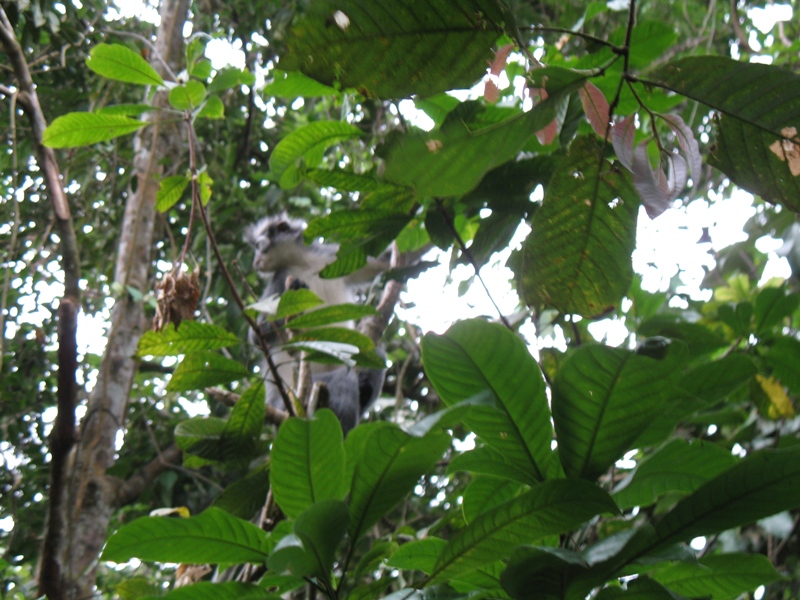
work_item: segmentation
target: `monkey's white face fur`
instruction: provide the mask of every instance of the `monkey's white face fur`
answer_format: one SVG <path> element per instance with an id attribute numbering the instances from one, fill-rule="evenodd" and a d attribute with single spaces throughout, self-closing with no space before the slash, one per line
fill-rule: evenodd
<path id="1" fill-rule="evenodd" d="M 322 257 L 322 261 L 313 259 L 317 253 L 314 245 L 304 246 L 303 234 L 306 225 L 303 221 L 290 218 L 283 213 L 277 216 L 267 216 L 245 229 L 245 241 L 255 248 L 254 267 L 258 272 L 269 273 L 282 269 L 299 268 L 304 269 L 323 268 L 328 261 L 328 257 Z"/>

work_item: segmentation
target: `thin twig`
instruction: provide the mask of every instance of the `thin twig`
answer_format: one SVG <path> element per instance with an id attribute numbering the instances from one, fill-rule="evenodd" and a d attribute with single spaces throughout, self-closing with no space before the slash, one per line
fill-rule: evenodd
<path id="1" fill-rule="evenodd" d="M 497 312 L 501 321 L 509 330 L 513 329 L 495 301 L 491 293 L 480 274 L 480 267 L 463 240 L 445 210 L 442 201 L 436 198 L 436 203 L 448 227 L 453 235 L 463 254 L 474 268 L 475 276 L 481 284 L 485 291 L 490 301 L 493 305 Z"/>
<path id="2" fill-rule="evenodd" d="M 269 345 L 266 341 L 257 322 L 246 312 L 246 307 L 221 254 L 200 197 L 197 171 L 196 138 L 190 114 L 187 110 L 185 119 L 188 127 L 190 156 L 190 169 L 192 176 L 192 204 L 196 203 L 198 211 L 200 215 L 220 269 L 238 307 L 251 328 L 255 333 L 261 349 L 264 354 L 269 369 L 287 411 L 292 416 L 296 416 L 293 404 L 285 388 L 272 357 Z"/>

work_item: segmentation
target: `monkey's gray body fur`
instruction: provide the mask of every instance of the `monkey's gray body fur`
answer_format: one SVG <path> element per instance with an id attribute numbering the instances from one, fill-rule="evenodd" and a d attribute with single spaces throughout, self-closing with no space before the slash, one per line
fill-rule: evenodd
<path id="1" fill-rule="evenodd" d="M 303 241 L 304 222 L 282 215 L 268 216 L 245 229 L 245 241 L 255 249 L 254 268 L 265 276 L 272 276 L 260 299 L 283 295 L 287 288 L 287 279 L 292 288 L 307 287 L 328 304 L 357 302 L 358 295 L 377 274 L 386 269 L 387 265 L 376 259 L 359 271 L 342 278 L 322 279 L 318 273 L 335 259 L 338 246 L 315 242 L 306 246 Z M 324 383 L 327 389 L 329 407 L 339 418 L 345 434 L 357 424 L 360 416 L 380 395 L 385 373 L 384 369 L 363 369 L 315 364 L 310 365 L 312 382 Z M 297 359 L 285 351 L 281 350 L 271 354 L 285 385 L 292 386 L 296 380 Z M 285 408 L 277 387 L 268 375 L 266 399 L 269 404 L 281 410 Z M 261 331 L 270 345 L 279 345 L 281 341 L 275 328 L 265 319 L 260 319 Z M 255 342 L 255 334 L 250 332 L 250 341 Z"/>

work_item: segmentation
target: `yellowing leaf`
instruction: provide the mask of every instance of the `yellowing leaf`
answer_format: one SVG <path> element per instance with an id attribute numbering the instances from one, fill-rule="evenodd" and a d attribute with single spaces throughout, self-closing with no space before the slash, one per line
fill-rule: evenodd
<path id="1" fill-rule="evenodd" d="M 772 377 L 765 377 L 760 374 L 756 374 L 756 379 L 769 400 L 768 416 L 773 419 L 781 417 L 789 418 L 793 418 L 796 414 L 793 406 L 781 383 Z"/>

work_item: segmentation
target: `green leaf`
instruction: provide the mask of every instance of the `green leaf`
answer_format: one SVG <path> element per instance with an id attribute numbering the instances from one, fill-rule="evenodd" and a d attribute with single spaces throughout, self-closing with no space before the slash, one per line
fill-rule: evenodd
<path id="1" fill-rule="evenodd" d="M 242 519 L 249 519 L 264 505 L 270 487 L 269 482 L 269 464 L 265 463 L 257 467 L 241 479 L 226 487 L 224 491 L 214 499 L 212 505 Z"/>
<path id="2" fill-rule="evenodd" d="M 623 600 L 679 600 L 668 590 L 656 582 L 646 577 L 640 577 L 627 583 L 625 590 L 617 587 L 608 587 L 602 590 L 597 596 L 597 600 L 615 600 L 619 598 Z"/>
<path id="3" fill-rule="evenodd" d="M 176 356 L 193 352 L 218 349 L 240 343 L 240 339 L 232 333 L 216 325 L 194 321 L 183 320 L 177 330 L 172 323 L 159 332 L 149 330 L 141 337 L 137 353 L 138 357 L 149 356 Z"/>
<path id="4" fill-rule="evenodd" d="M 233 581 L 221 582 L 202 581 L 193 584 L 176 588 L 165 594 L 160 593 L 153 596 L 165 600 L 279 600 L 280 596 L 259 585 L 249 583 L 231 582 Z"/>
<path id="5" fill-rule="evenodd" d="M 401 98 L 416 94 L 423 97 L 453 89 L 471 87 L 485 72 L 487 62 L 491 60 L 494 43 L 502 32 L 505 17 L 495 0 L 474 0 L 462 5 L 443 0 L 433 0 L 422 3 L 411 0 L 372 2 L 366 5 L 353 0 L 323 0 L 312 4 L 295 23 L 287 37 L 288 53 L 282 57 L 278 67 L 287 71 L 298 70 L 327 85 L 338 84 L 340 88 L 356 88 L 362 95 L 383 98 Z"/>
<path id="6" fill-rule="evenodd" d="M 220 119 L 224 118 L 224 105 L 221 99 L 217 96 L 209 96 L 206 100 L 202 108 L 197 115 L 198 118 Z"/>
<path id="7" fill-rule="evenodd" d="M 145 578 L 141 577 L 134 577 L 123 581 L 117 584 L 114 589 L 122 600 L 136 600 L 148 596 L 158 596 L 162 595 L 162 590 L 156 583 L 152 582 Z M 4 569 L 6 565 L 0 564 L 0 568 Z"/>
<path id="8" fill-rule="evenodd" d="M 465 122 L 464 117 L 468 116 L 457 110 L 450 114 L 441 129 L 430 132 L 412 131 L 404 135 L 393 138 L 384 146 L 379 149 L 379 155 L 386 160 L 384 175 L 388 181 L 415 189 L 418 197 L 443 197 L 464 195 L 474 189 L 488 171 L 516 157 L 531 137 L 554 120 L 563 97 L 562 93 L 556 93 L 527 113 L 515 112 L 513 116 L 502 121 L 479 127 L 474 123 Z M 476 111 L 489 109 L 475 107 Z M 473 105 L 469 105 L 462 110 L 466 111 Z"/>
<path id="9" fill-rule="evenodd" d="M 210 61 L 206 59 L 202 59 L 197 62 L 191 67 L 190 74 L 193 77 L 203 81 L 207 80 L 210 76 L 212 72 L 212 65 Z M 193 61 L 186 61 L 190 63 Z"/>
<path id="10" fill-rule="evenodd" d="M 411 220 L 411 216 L 395 209 L 365 208 L 366 200 L 358 211 L 338 211 L 312 221 L 304 234 L 307 240 L 322 236 L 328 240 L 341 242 L 337 255 L 337 260 L 325 267 L 319 274 L 324 278 L 340 277 L 355 272 L 368 264 L 368 256 L 378 256 Z"/>
<path id="11" fill-rule="evenodd" d="M 433 569 L 437 558 L 446 545 L 446 541 L 442 539 L 434 537 L 427 537 L 423 539 L 412 541 L 402 545 L 397 552 L 395 552 L 387 562 L 388 566 L 406 570 L 419 570 L 426 573 L 430 573 Z"/>
<path id="12" fill-rule="evenodd" d="M 470 451 L 456 455 L 448 466 L 448 473 L 454 473 L 460 471 L 490 475 L 496 477 L 508 479 L 529 485 L 537 483 L 536 478 L 529 472 L 519 467 L 497 450 L 490 446 L 476 448 Z"/>
<path id="13" fill-rule="evenodd" d="M 182 196 L 184 191 L 191 181 L 190 178 L 184 175 L 177 175 L 164 178 L 159 183 L 159 189 L 156 196 L 156 208 L 159 212 L 164 213 L 177 203 Z"/>
<path id="14" fill-rule="evenodd" d="M 307 166 L 315 166 L 325 149 L 332 145 L 348 139 L 355 139 L 362 135 L 361 130 L 353 125 L 338 121 L 319 121 L 310 123 L 297 129 L 282 139 L 275 147 L 271 155 L 269 164 L 271 172 L 284 189 L 292 189 L 299 181 L 298 161 L 305 157 Z"/>
<path id="15" fill-rule="evenodd" d="M 492 391 L 497 407 L 494 417 L 489 413 L 494 407 L 473 407 L 464 422 L 481 438 L 503 454 L 513 450 L 518 459 L 513 461 L 516 467 L 521 468 L 537 481 L 545 480 L 552 453 L 550 446 L 553 437 L 544 383 L 540 369 L 523 342 L 504 326 L 475 319 L 456 323 L 442 336 L 430 333 L 422 341 L 422 358 L 426 373 L 444 402 L 450 406 L 487 390 Z M 502 434 L 494 426 L 499 422 Z"/>
<path id="16" fill-rule="evenodd" d="M 345 304 L 326 306 L 303 315 L 298 316 L 291 320 L 291 328 L 311 327 L 315 327 L 340 323 L 378 314 L 375 308 L 369 305 Z"/>
<path id="17" fill-rule="evenodd" d="M 133 116 L 140 116 L 158 109 L 159 108 L 146 104 L 118 104 L 114 105 L 105 106 L 94 112 L 94 114 L 118 115 Z"/>
<path id="18" fill-rule="evenodd" d="M 239 85 L 242 81 L 244 73 L 239 69 L 231 67 L 219 71 L 209 85 L 208 92 L 213 94 L 233 87 Z"/>
<path id="19" fill-rule="evenodd" d="M 272 320 L 275 320 L 295 315 L 320 305 L 324 302 L 309 289 L 302 288 L 297 290 L 287 290 L 281 295 L 277 310 Z"/>
<path id="20" fill-rule="evenodd" d="M 736 464 L 736 458 L 726 449 L 713 443 L 695 440 L 691 443 L 676 438 L 648 459 L 638 465 L 635 471 L 619 484 L 612 495 L 621 510 L 636 506 L 645 507 L 651 505 L 661 496 L 668 493 L 690 493 L 709 480 Z"/>
<path id="21" fill-rule="evenodd" d="M 42 143 L 46 146 L 53 148 L 68 148 L 88 145 L 112 139 L 135 131 L 147 125 L 147 122 L 121 115 L 94 113 L 69 113 L 55 119 L 45 130 L 42 137 Z"/>
<path id="22" fill-rule="evenodd" d="M 782 287 L 776 288 L 768 287 L 760 291 L 756 299 L 754 308 L 755 316 L 755 334 L 759 335 L 767 332 L 793 314 L 800 304 L 800 294 L 786 294 L 786 290 Z"/>
<path id="23" fill-rule="evenodd" d="M 800 212 L 800 160 L 797 156 L 797 149 L 800 145 L 800 138 L 797 127 L 786 127 L 781 137 L 740 120 L 723 115 L 715 120 L 717 133 L 715 146 L 708 162 L 723 172 L 738 186 L 772 203 L 780 204 L 796 212 Z M 800 115 L 794 122 L 800 122 Z"/>
<path id="24" fill-rule="evenodd" d="M 450 438 L 445 432 L 432 432 L 421 438 L 411 436 L 392 424 L 365 429 L 367 435 L 359 446 L 348 445 L 348 468 L 354 464 L 354 470 L 350 500 L 350 539 L 354 542 L 412 490 L 419 478 L 433 467 L 450 444 Z M 357 427 L 348 437 L 350 437 L 361 428 Z"/>
<path id="25" fill-rule="evenodd" d="M 384 189 L 398 190 L 399 187 L 379 181 L 374 175 L 366 174 L 359 174 L 339 169 L 308 169 L 304 174 L 306 178 L 316 183 L 322 187 L 330 187 L 335 188 L 341 191 L 367 193 Z"/>
<path id="26" fill-rule="evenodd" d="M 164 86 L 164 82 L 158 73 L 138 54 L 123 45 L 101 43 L 92 48 L 90 55 L 86 62 L 87 66 L 93 71 L 106 78 L 125 82 L 146 85 Z"/>
<path id="27" fill-rule="evenodd" d="M 530 596 L 530 590 L 536 590 L 537 600 L 564 600 L 566 584 L 573 572 L 585 569 L 585 560 L 579 553 L 560 548 L 546 547 L 526 547 L 518 547 L 512 555 L 507 568 L 501 575 L 502 588 L 515 600 L 527 600 Z"/>
<path id="28" fill-rule="evenodd" d="M 646 78 L 640 78 L 646 83 L 666 88 L 707 105 L 726 115 L 775 135 L 780 135 L 784 128 L 793 124 L 797 127 L 800 117 L 800 75 L 782 67 L 738 61 L 718 56 L 681 57 L 647 74 Z"/>
<path id="29" fill-rule="evenodd" d="M 529 306 L 557 308 L 561 312 L 596 318 L 616 306 L 630 287 L 632 277 L 631 254 L 634 248 L 639 201 L 627 171 L 621 171 L 600 158 L 601 142 L 589 137 L 574 140 L 566 159 L 553 175 L 541 208 L 534 215 L 531 233 L 524 243 L 520 260 L 516 272 L 522 297 Z"/>
<path id="30" fill-rule="evenodd" d="M 522 487 L 518 482 L 487 476 L 489 477 L 477 477 L 472 480 L 465 491 L 463 497 L 463 514 L 466 522 L 470 523 L 482 514 L 515 497 Z"/>
<path id="31" fill-rule="evenodd" d="M 180 422 L 175 428 L 175 442 L 184 452 L 208 461 L 217 462 L 237 457 L 223 455 L 220 443 L 221 437 L 226 424 L 226 420 L 216 417 L 194 417 Z M 187 462 L 187 457 L 184 457 L 184 462 Z"/>
<path id="32" fill-rule="evenodd" d="M 167 391 L 191 391 L 242 379 L 248 375 L 246 367 L 239 362 L 211 352 L 203 351 L 186 355 L 174 372 L 167 386 Z"/>
<path id="33" fill-rule="evenodd" d="M 206 563 L 261 563 L 267 559 L 267 534 L 258 527 L 246 521 L 234 517 L 219 509 L 209 508 L 200 515 L 186 519 L 161 517 L 144 517 L 122 527 L 110 537 L 102 554 L 102 559 L 120 563 L 135 558 L 146 561 L 201 564 Z"/>
<path id="34" fill-rule="evenodd" d="M 333 87 L 325 85 L 307 76 L 300 72 L 288 72 L 274 71 L 274 80 L 263 89 L 263 95 L 281 97 L 288 99 L 292 99 L 300 97 L 307 98 L 330 96 L 339 96 L 342 94 Z"/>
<path id="35" fill-rule="evenodd" d="M 668 565 L 655 571 L 652 576 L 655 580 L 681 595 L 688 597 L 707 597 L 713 600 L 733 600 L 745 592 L 752 592 L 758 587 L 781 579 L 781 575 L 775 569 L 767 557 L 759 554 L 723 554 L 703 557 L 696 563 L 679 562 Z"/>
<path id="36" fill-rule="evenodd" d="M 561 479 L 543 482 L 517 498 L 506 502 L 481 515 L 463 529 L 455 533 L 440 555 L 431 576 L 431 582 L 443 581 L 462 573 L 508 556 L 517 545 L 533 542 L 545 536 L 564 533 L 597 515 L 603 513 L 617 514 L 618 510 L 611 497 L 594 484 L 586 481 Z"/>
<path id="37" fill-rule="evenodd" d="M 793 337 L 788 337 L 780 336 L 775 339 L 765 354 L 765 359 L 767 363 L 772 369 L 774 375 L 795 394 L 800 394 L 800 341 Z"/>
<path id="38" fill-rule="evenodd" d="M 265 413 L 265 391 L 263 382 L 259 381 L 244 392 L 233 407 L 221 434 L 221 451 L 223 456 L 230 457 L 249 458 L 257 451 L 257 444 L 264 425 Z"/>
<path id="39" fill-rule="evenodd" d="M 568 476 L 594 479 L 602 474 L 631 448 L 631 444 L 647 424 L 654 419 L 672 394 L 673 386 L 688 356 L 685 345 L 674 341 L 669 347 L 667 356 L 660 360 L 640 355 L 630 351 L 602 346 L 586 346 L 578 349 L 560 368 L 553 386 L 552 409 L 558 443 L 558 451 L 565 472 Z"/>
<path id="40" fill-rule="evenodd" d="M 278 544 L 269 559 L 269 568 L 280 572 L 290 570 L 294 576 L 313 576 L 321 579 L 327 588 L 331 587 L 330 573 L 334 560 L 336 550 L 348 529 L 348 510 L 346 505 L 340 501 L 329 499 L 315 503 L 296 518 L 294 525 L 294 535 L 284 537 Z"/>
<path id="41" fill-rule="evenodd" d="M 273 445 L 272 455 L 272 468 L 270 476 L 273 493 L 278 504 L 289 518 L 295 518 L 313 504 L 326 499 L 342 499 L 347 491 L 347 483 L 342 476 L 346 467 L 341 425 L 331 410 L 323 409 L 316 412 L 312 420 L 290 418 L 281 425 Z"/>
<path id="42" fill-rule="evenodd" d="M 172 88 L 169 92 L 169 102 L 172 107 L 178 110 L 191 110 L 199 106 L 206 96 L 206 89 L 204 85 L 198 81 L 194 80 L 190 80 L 184 84 Z"/>

